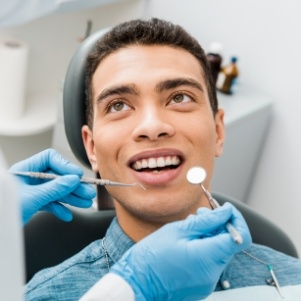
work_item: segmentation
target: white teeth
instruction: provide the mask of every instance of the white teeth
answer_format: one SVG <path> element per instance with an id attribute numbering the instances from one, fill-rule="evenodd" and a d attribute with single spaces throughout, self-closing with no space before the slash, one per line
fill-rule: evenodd
<path id="1" fill-rule="evenodd" d="M 146 159 L 143 159 L 141 163 L 142 167 L 143 168 L 147 168 L 148 167 L 148 163 Z M 139 162 L 139 161 L 138 160 L 138 162 Z"/>
<path id="2" fill-rule="evenodd" d="M 167 157 L 166 158 L 165 164 L 167 165 L 171 165 L 172 164 L 171 157 L 169 156 Z"/>
<path id="3" fill-rule="evenodd" d="M 178 156 L 165 156 L 167 157 L 163 157 L 144 159 L 136 161 L 133 165 L 134 170 L 138 170 L 146 168 L 152 168 L 150 169 L 160 168 L 173 165 L 176 166 L 180 164 L 181 160 Z"/>
<path id="4" fill-rule="evenodd" d="M 173 156 L 171 160 L 172 160 L 172 165 L 178 165 L 180 163 L 180 159 L 178 157 L 174 156 Z"/>
<path id="5" fill-rule="evenodd" d="M 151 157 L 148 161 L 148 167 L 151 168 L 156 168 L 157 166 L 157 164 L 156 159 L 152 158 Z"/>
<path id="6" fill-rule="evenodd" d="M 160 167 L 164 167 L 165 165 L 165 161 L 163 157 L 159 157 L 157 160 L 157 166 Z"/>
<path id="7" fill-rule="evenodd" d="M 142 164 L 141 161 L 136 161 L 133 167 L 134 167 L 134 169 L 138 170 L 142 168 Z"/>

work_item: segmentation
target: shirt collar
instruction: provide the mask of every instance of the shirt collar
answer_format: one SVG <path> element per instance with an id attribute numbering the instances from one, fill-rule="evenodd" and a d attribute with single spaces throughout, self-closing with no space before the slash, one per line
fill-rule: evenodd
<path id="1" fill-rule="evenodd" d="M 119 260 L 128 249 L 134 245 L 134 241 L 129 238 L 123 231 L 120 226 L 116 217 L 115 217 L 112 222 L 106 233 L 105 244 L 105 246 L 107 250 L 109 256 L 113 261 L 115 263 Z"/>

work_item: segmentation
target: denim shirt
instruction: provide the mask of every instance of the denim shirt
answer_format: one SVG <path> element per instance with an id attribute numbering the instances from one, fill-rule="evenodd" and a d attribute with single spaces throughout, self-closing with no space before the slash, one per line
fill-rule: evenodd
<path id="1" fill-rule="evenodd" d="M 55 267 L 49 268 L 38 272 L 27 285 L 25 295 L 25 301 L 40 300 L 51 301 L 55 300 L 60 301 L 72 301 L 77 300 L 102 277 L 108 272 L 108 265 L 102 244 L 102 239 L 95 241 L 74 256 Z M 255 260 L 241 252 L 236 254 L 231 262 L 224 271 L 216 287 L 216 291 L 256 285 L 267 285 L 266 279 L 271 279 L 270 273 L 266 265 Z M 264 246 L 254 244 L 245 251 L 266 263 L 272 265 L 279 282 L 280 286 L 301 284 L 301 260 L 280 253 Z M 122 257 L 122 256 L 134 243 L 121 229 L 115 217 L 107 231 L 104 244 L 109 256 L 109 265 L 110 267 Z"/>

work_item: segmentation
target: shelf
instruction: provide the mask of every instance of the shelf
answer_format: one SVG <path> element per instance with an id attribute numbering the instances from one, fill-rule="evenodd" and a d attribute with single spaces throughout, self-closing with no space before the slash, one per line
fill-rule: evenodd
<path id="1" fill-rule="evenodd" d="M 215 161 L 214 174 L 211 187 L 213 191 L 218 191 L 231 196 L 243 202 L 247 202 L 249 194 L 252 188 L 252 185 L 265 143 L 268 136 L 268 131 L 273 113 L 273 102 L 271 97 L 244 86 L 242 86 L 232 95 L 228 95 L 217 92 L 220 107 L 224 109 L 225 113 L 224 124 L 225 122 L 225 138 L 222 156 Z"/>
<path id="2" fill-rule="evenodd" d="M 231 95 L 223 94 L 219 92 L 217 94 L 218 99 L 220 108 L 224 109 L 225 113 L 224 121 L 226 126 L 229 125 L 235 124 L 240 121 L 255 114 L 260 111 L 265 109 L 269 110 L 272 108 L 273 102 L 271 98 L 267 96 L 252 92 L 248 89 L 239 89 L 236 94 Z"/>
<path id="3" fill-rule="evenodd" d="M 1 119 L 0 122 L 0 135 L 5 136 L 23 136 L 39 134 L 46 131 L 51 129 L 55 125 L 57 118 L 57 96 L 49 96 L 45 93 L 46 94 L 41 94 L 30 97 L 27 101 L 26 108 L 24 113 L 22 117 L 18 119 L 7 119 L 9 120 Z"/>

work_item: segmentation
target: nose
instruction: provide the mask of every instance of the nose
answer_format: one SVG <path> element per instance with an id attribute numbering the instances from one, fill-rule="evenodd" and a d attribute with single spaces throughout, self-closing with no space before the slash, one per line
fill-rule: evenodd
<path id="1" fill-rule="evenodd" d="M 143 140 L 147 139 L 151 141 L 155 141 L 163 137 L 168 137 L 174 135 L 175 131 L 174 127 L 170 121 L 168 114 L 164 109 L 157 109 L 148 107 L 141 113 L 137 119 L 137 123 L 135 128 L 132 133 L 133 137 L 136 141 Z"/>

